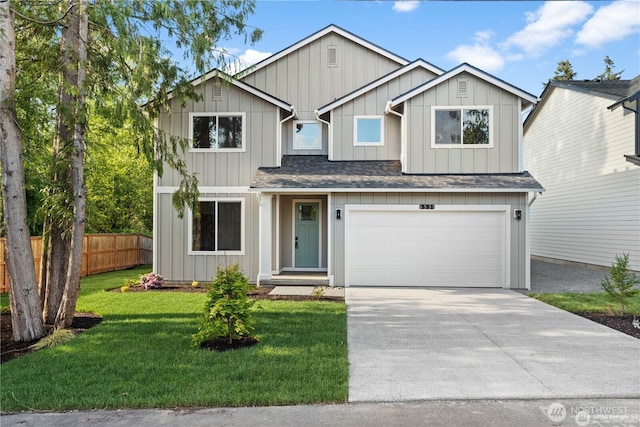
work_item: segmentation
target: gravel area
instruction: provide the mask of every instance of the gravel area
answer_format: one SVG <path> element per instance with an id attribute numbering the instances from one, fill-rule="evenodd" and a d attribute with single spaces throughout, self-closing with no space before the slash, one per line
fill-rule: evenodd
<path id="1" fill-rule="evenodd" d="M 602 279 L 608 274 L 608 268 L 604 267 L 586 267 L 571 265 L 565 265 L 533 259 L 531 261 L 531 290 L 524 292 L 545 293 L 589 292 L 598 292 L 602 291 L 601 284 Z"/>

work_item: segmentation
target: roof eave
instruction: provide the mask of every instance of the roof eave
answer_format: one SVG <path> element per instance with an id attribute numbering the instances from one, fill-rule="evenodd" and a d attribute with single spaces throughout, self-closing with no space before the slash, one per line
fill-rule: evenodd
<path id="1" fill-rule="evenodd" d="M 413 192 L 418 193 L 422 192 L 427 193 L 460 193 L 464 192 L 495 193 L 515 193 L 544 192 L 544 188 L 539 187 L 523 188 L 445 188 L 441 187 L 437 188 L 400 188 L 396 187 L 366 188 L 345 188 L 323 187 L 316 188 L 312 187 L 297 187 L 293 188 L 285 187 L 250 187 L 248 192 L 257 193 L 327 193 L 370 192 L 379 193 L 383 192 L 390 193 L 396 192 L 401 193 Z"/>

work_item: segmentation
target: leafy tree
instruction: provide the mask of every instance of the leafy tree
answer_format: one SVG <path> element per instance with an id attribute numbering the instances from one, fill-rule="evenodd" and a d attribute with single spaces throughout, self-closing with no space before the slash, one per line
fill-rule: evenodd
<path id="1" fill-rule="evenodd" d="M 602 74 L 596 77 L 597 80 L 620 80 L 622 74 L 624 70 L 617 72 L 613 72 L 613 68 L 615 68 L 614 60 L 613 62 L 608 55 L 604 57 L 605 69 Z"/>
<path id="2" fill-rule="evenodd" d="M 629 258 L 629 254 L 626 253 L 621 256 L 616 256 L 615 261 L 612 265 L 609 271 L 609 275 L 602 280 L 601 285 L 604 290 L 613 301 L 618 302 L 621 306 L 621 315 L 624 315 L 624 309 L 626 300 L 636 295 L 640 290 L 634 289 L 634 285 L 639 284 L 640 282 L 634 272 L 628 270 Z"/>
<path id="3" fill-rule="evenodd" d="M 577 74 L 573 69 L 572 65 L 569 60 L 562 60 L 557 63 L 557 68 L 552 79 L 556 81 L 561 81 L 574 80 L 574 78 Z"/>
<path id="4" fill-rule="evenodd" d="M 175 169 L 182 178 L 173 203 L 181 216 L 186 205 L 194 206 L 198 197 L 196 177 L 188 172 L 182 156 L 188 141 L 163 134 L 154 128 L 154 121 L 160 111 L 167 107 L 170 96 L 184 101 L 199 98 L 191 83 L 192 75 L 175 60 L 158 40 L 169 37 L 184 51 L 185 59 L 195 62 L 196 73 L 203 74 L 213 64 L 222 63 L 224 53 L 215 46 L 222 40 L 236 33 L 255 43 L 260 37 L 262 31 L 246 27 L 245 18 L 253 12 L 254 2 L 237 0 L 206 1 L 194 0 L 175 1 L 169 0 L 115 0 L 90 3 L 86 0 L 63 0 L 56 2 L 2 1 L 2 28 L 0 45 L 8 51 L 6 57 L 21 58 L 19 73 L 1 73 L 2 87 L 15 87 L 15 112 L 27 140 L 39 154 L 48 145 L 48 160 L 45 167 L 39 167 L 32 187 L 41 189 L 35 200 L 43 203 L 42 214 L 44 245 L 39 287 L 45 321 L 60 327 L 68 326 L 72 320 L 79 283 L 80 252 L 86 220 L 85 149 L 91 154 L 91 129 L 98 117 L 117 123 L 127 123 L 133 136 L 130 141 L 160 175 L 165 166 Z M 28 240 L 18 241 L 9 226 L 26 230 L 8 217 L 7 197 L 27 198 L 24 193 L 14 195 L 3 187 L 4 220 L 10 252 L 27 253 Z M 35 285 L 32 273 L 25 282 L 9 268 L 13 295 L 18 289 L 16 283 L 20 282 L 20 292 L 30 292 Z M 25 188 L 25 178 L 3 164 L 3 183 L 10 172 L 17 188 Z M 6 157 L 22 154 L 20 134 L 12 131 L 12 146 L 20 148 Z M 12 311 L 14 328 L 22 329 L 24 317 Z M 17 43 L 9 43 L 15 32 L 4 29 L 19 27 Z M 28 262 L 23 265 L 26 270 L 33 269 Z M 38 123 L 27 123 L 37 117 Z M 29 153 L 29 145 L 23 151 Z"/>
<path id="5" fill-rule="evenodd" d="M 90 118 L 95 116 L 87 137 L 88 152 L 87 157 L 87 217 L 86 232 L 93 233 L 128 232 L 143 233 L 150 233 L 152 229 L 153 183 L 153 172 L 152 167 L 144 156 L 139 156 L 135 146 L 121 142 L 135 139 L 129 123 L 112 123 L 90 111 Z"/>

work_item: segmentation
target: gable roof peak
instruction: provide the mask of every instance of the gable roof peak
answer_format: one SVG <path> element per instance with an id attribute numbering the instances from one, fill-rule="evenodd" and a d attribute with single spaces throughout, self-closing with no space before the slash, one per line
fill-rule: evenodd
<path id="1" fill-rule="evenodd" d="M 527 104 L 534 105 L 537 101 L 537 97 L 478 68 L 470 64 L 465 62 L 421 85 L 405 93 L 400 95 L 393 99 L 390 106 L 394 107 L 433 87 L 458 75 L 466 72 L 494 85 L 519 97 L 525 101 L 524 108 Z"/>
<path id="2" fill-rule="evenodd" d="M 333 33 L 337 34 L 377 53 L 397 63 L 401 66 L 408 64 L 408 60 L 392 52 L 362 38 L 334 24 L 331 24 L 323 28 L 297 42 L 282 50 L 268 57 L 252 66 L 248 71 L 246 70 L 237 74 L 241 78 L 248 76 L 293 52 L 329 34 Z"/>

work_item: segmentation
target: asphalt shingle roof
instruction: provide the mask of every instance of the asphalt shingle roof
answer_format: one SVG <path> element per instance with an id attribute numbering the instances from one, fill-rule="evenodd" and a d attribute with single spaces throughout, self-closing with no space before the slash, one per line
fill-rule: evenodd
<path id="1" fill-rule="evenodd" d="M 508 174 L 435 174 L 413 175 L 402 173 L 400 161 L 329 161 L 327 156 L 284 156 L 280 168 L 259 168 L 250 188 L 261 189 L 370 189 L 463 190 L 475 191 L 480 190 L 543 191 L 543 187 L 527 172 Z"/>
<path id="2" fill-rule="evenodd" d="M 605 80 L 581 81 L 577 80 L 565 81 L 553 81 L 554 85 L 562 87 L 574 88 L 598 92 L 621 98 L 625 98 L 640 90 L 640 75 L 630 80 Z"/>

